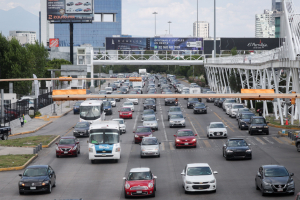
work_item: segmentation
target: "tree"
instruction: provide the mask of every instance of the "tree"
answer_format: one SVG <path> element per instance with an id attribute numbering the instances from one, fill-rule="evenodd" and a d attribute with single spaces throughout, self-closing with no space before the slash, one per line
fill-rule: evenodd
<path id="1" fill-rule="evenodd" d="M 237 55 L 237 48 L 235 47 L 231 49 L 231 54 L 234 55 L 232 56 Z"/>

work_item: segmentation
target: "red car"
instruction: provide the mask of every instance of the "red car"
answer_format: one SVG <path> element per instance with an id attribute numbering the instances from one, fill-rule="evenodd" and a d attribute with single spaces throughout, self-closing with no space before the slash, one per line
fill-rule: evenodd
<path id="1" fill-rule="evenodd" d="M 65 137 L 61 137 L 58 143 L 56 143 L 56 157 L 58 158 L 61 156 L 73 156 L 77 157 L 80 152 L 80 144 L 76 137 L 72 136 L 67 136 Z"/>
<path id="2" fill-rule="evenodd" d="M 197 144 L 197 140 L 196 138 L 197 134 L 195 134 L 189 129 L 180 129 L 182 130 L 178 130 L 176 135 L 174 135 L 175 139 L 175 146 L 176 148 L 181 147 L 192 147 L 196 148 Z"/>
<path id="3" fill-rule="evenodd" d="M 78 6 L 84 4 L 82 2 L 78 2 L 74 5 Z"/>
<path id="4" fill-rule="evenodd" d="M 124 177 L 125 182 L 124 187 L 125 198 L 127 198 L 133 196 L 150 196 L 155 197 L 156 185 L 156 181 L 157 177 L 153 175 L 150 169 L 151 168 L 132 168 L 129 173 L 128 178 Z"/>
<path id="5" fill-rule="evenodd" d="M 127 107 L 123 107 L 119 112 L 119 118 L 128 118 L 132 119 L 132 112 L 131 108 Z"/>
<path id="6" fill-rule="evenodd" d="M 151 129 L 151 127 L 138 126 L 136 130 L 137 131 L 133 131 L 134 134 L 135 132 L 134 139 L 135 144 L 140 143 L 144 137 L 152 137 L 153 135 L 154 130 Z"/>
<path id="7" fill-rule="evenodd" d="M 85 10 L 84 8 L 84 12 L 90 12 L 92 10 L 90 8 L 86 8 Z"/>

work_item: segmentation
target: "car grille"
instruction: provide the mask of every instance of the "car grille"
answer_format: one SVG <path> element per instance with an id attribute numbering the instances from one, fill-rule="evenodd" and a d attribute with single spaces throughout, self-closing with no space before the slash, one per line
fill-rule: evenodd
<path id="1" fill-rule="evenodd" d="M 262 126 L 256 126 L 257 129 L 262 129 L 264 127 Z"/>
<path id="2" fill-rule="evenodd" d="M 42 182 L 31 182 L 29 183 L 25 183 L 26 188 L 27 187 L 31 187 L 31 186 L 35 187 L 36 186 L 41 186 L 42 184 Z M 33 184 L 34 184 L 35 185 L 33 185 Z"/>
<path id="3" fill-rule="evenodd" d="M 131 190 L 148 190 L 148 187 L 146 186 L 138 186 L 134 187 L 131 187 Z"/>
<path id="4" fill-rule="evenodd" d="M 112 153 L 112 151 L 110 150 L 105 150 L 107 151 L 103 150 L 95 151 L 98 153 Z"/>
<path id="5" fill-rule="evenodd" d="M 234 156 L 245 156 L 245 152 L 234 152 Z"/>
<path id="6" fill-rule="evenodd" d="M 62 151 L 70 151 L 71 148 L 61 148 Z"/>
<path id="7" fill-rule="evenodd" d="M 207 189 L 211 186 L 209 185 L 193 185 L 192 188 L 195 189 Z"/>
<path id="8" fill-rule="evenodd" d="M 208 184 L 208 182 L 193 182 L 193 184 Z"/>
<path id="9" fill-rule="evenodd" d="M 276 192 L 277 192 L 279 188 L 284 190 L 283 191 L 284 192 L 286 192 L 287 188 L 286 189 L 286 185 L 271 185 L 272 189 Z M 281 192 L 282 192 L 282 191 L 281 191 Z"/>
<path id="10" fill-rule="evenodd" d="M 132 192 L 132 194 L 131 192 L 132 196 L 137 195 L 147 195 L 148 193 L 149 192 L 144 192 L 140 193 Z"/>
<path id="11" fill-rule="evenodd" d="M 216 136 L 219 135 L 223 135 L 223 132 L 214 132 L 215 137 Z"/>
<path id="12" fill-rule="evenodd" d="M 191 140 L 180 140 L 180 142 L 191 142 Z"/>

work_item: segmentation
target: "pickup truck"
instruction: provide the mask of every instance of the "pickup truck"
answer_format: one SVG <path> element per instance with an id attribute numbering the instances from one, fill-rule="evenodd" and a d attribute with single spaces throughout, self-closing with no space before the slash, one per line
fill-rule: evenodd
<path id="1" fill-rule="evenodd" d="M 3 140 L 7 140 L 9 135 L 11 134 L 11 128 L 6 126 L 1 126 L 0 124 L 0 138 Z"/>

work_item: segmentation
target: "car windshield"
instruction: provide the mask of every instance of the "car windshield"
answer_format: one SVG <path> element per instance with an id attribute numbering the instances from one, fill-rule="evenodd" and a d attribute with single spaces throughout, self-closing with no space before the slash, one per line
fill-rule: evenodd
<path id="1" fill-rule="evenodd" d="M 243 109 L 238 109 L 238 110 L 240 113 L 243 112 L 251 111 L 247 108 L 241 108 Z"/>
<path id="2" fill-rule="evenodd" d="M 253 114 L 243 114 L 241 118 L 242 119 L 251 119 L 252 116 L 256 116 Z"/>
<path id="3" fill-rule="evenodd" d="M 120 125 L 121 124 L 124 124 L 124 121 L 121 119 L 117 120 L 113 120 L 115 121 L 118 121 Z"/>
<path id="4" fill-rule="evenodd" d="M 152 178 L 152 176 L 150 172 L 130 172 L 128 178 L 129 182 L 131 180 L 151 180 Z"/>
<path id="5" fill-rule="evenodd" d="M 196 102 L 195 107 L 205 107 L 205 104 L 203 103 L 197 103 Z"/>
<path id="6" fill-rule="evenodd" d="M 196 98 L 189 98 L 188 101 L 200 101 Z"/>
<path id="7" fill-rule="evenodd" d="M 93 131 L 90 136 L 89 142 L 93 144 L 114 144 L 119 143 L 119 134 L 116 130 L 112 129 L 107 129 L 109 130 L 105 130 L 105 134 L 104 135 L 103 130 L 93 130 Z"/>
<path id="8" fill-rule="evenodd" d="M 151 128 L 149 127 L 138 127 L 136 131 L 138 133 L 152 132 Z"/>
<path id="9" fill-rule="evenodd" d="M 234 109 L 243 108 L 245 106 L 241 105 L 233 105 L 232 108 Z"/>
<path id="10" fill-rule="evenodd" d="M 216 123 L 218 124 L 212 124 L 211 123 L 210 128 L 225 128 L 224 124 L 220 123 Z"/>
<path id="11" fill-rule="evenodd" d="M 227 103 L 235 103 L 237 101 L 233 99 L 228 99 L 224 102 Z"/>
<path id="12" fill-rule="evenodd" d="M 286 169 L 282 167 L 277 167 L 275 168 L 266 168 L 264 171 L 265 177 L 282 177 L 289 176 L 289 175 Z"/>
<path id="13" fill-rule="evenodd" d="M 158 140 L 155 138 L 144 138 L 142 141 L 142 145 L 158 145 Z"/>
<path id="14" fill-rule="evenodd" d="M 190 136 L 194 136 L 194 133 L 191 131 L 188 130 L 184 131 L 178 131 L 177 136 L 179 137 Z"/>
<path id="15" fill-rule="evenodd" d="M 100 112 L 101 108 L 100 110 L 100 105 L 98 106 L 80 106 L 80 116 L 81 118 L 90 120 L 99 118 L 101 113 Z"/>
<path id="16" fill-rule="evenodd" d="M 170 112 L 180 112 L 181 110 L 181 108 L 179 107 L 171 107 L 169 111 Z"/>
<path id="17" fill-rule="evenodd" d="M 247 146 L 247 143 L 243 140 L 232 140 L 228 142 L 228 147 L 236 147 L 243 146 Z"/>
<path id="18" fill-rule="evenodd" d="M 122 108 L 121 111 L 123 112 L 127 112 L 131 111 L 131 108 Z"/>
<path id="19" fill-rule="evenodd" d="M 88 128 L 89 126 L 89 124 L 85 122 L 80 122 L 76 124 L 75 128 Z"/>
<path id="20" fill-rule="evenodd" d="M 75 143 L 74 139 L 70 139 L 72 138 L 68 139 L 61 139 L 59 142 L 59 144 L 75 144 Z"/>
<path id="21" fill-rule="evenodd" d="M 104 101 L 103 104 L 105 106 L 110 106 L 110 101 Z"/>
<path id="22" fill-rule="evenodd" d="M 154 114 L 154 110 L 144 110 L 143 113 L 143 115 L 150 114 Z"/>
<path id="23" fill-rule="evenodd" d="M 145 116 L 144 119 L 144 121 L 156 121 L 156 120 L 155 116 Z"/>
<path id="24" fill-rule="evenodd" d="M 132 106 L 134 104 L 130 102 L 124 102 L 124 104 L 122 105 L 128 106 Z"/>
<path id="25" fill-rule="evenodd" d="M 82 102 L 76 102 L 74 106 L 80 106 Z"/>
<path id="26" fill-rule="evenodd" d="M 261 118 L 257 118 L 259 119 L 253 119 L 253 124 L 264 124 L 265 123 L 265 119 Z"/>
<path id="27" fill-rule="evenodd" d="M 105 90 L 110 91 L 113 89 L 110 87 L 107 88 L 105 88 Z"/>
<path id="28" fill-rule="evenodd" d="M 190 176 L 196 176 L 207 175 L 211 175 L 212 173 L 209 167 L 189 167 L 187 170 L 187 175 Z"/>
<path id="29" fill-rule="evenodd" d="M 147 100 L 146 99 L 145 104 L 154 104 L 156 103 L 152 100 Z"/>
<path id="30" fill-rule="evenodd" d="M 47 168 L 27 168 L 24 173 L 23 176 L 32 177 L 43 176 L 47 176 Z"/>
<path id="31" fill-rule="evenodd" d="M 183 118 L 183 115 L 181 114 L 172 114 L 171 116 L 170 114 L 170 119 L 177 118 Z"/>

